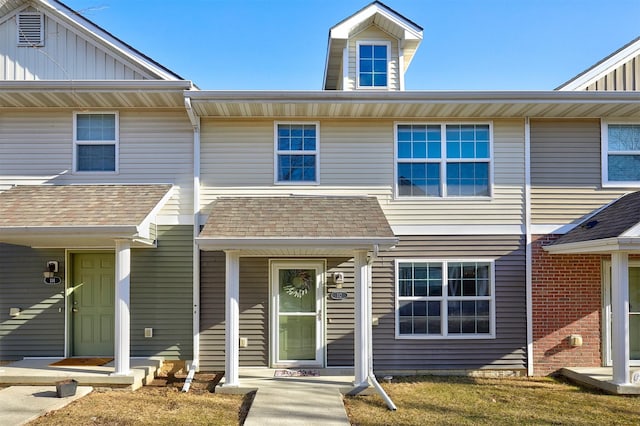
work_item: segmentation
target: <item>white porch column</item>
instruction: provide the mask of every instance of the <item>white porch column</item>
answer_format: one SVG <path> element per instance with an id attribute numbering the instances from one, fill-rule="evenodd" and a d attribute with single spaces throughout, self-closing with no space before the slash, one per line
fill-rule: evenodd
<path id="1" fill-rule="evenodd" d="M 368 280 L 369 276 L 368 272 L 367 255 L 367 251 L 356 251 L 354 258 L 354 275 L 355 297 L 355 317 L 354 350 L 355 348 L 354 360 L 355 386 L 368 386 L 369 360 L 369 350 L 370 346 L 368 341 L 370 325 L 368 289 L 369 285 Z"/>
<path id="2" fill-rule="evenodd" d="M 239 285 L 239 253 L 232 251 L 226 251 L 225 309 L 225 381 L 224 386 L 230 386 L 235 387 L 239 386 Z"/>
<path id="3" fill-rule="evenodd" d="M 115 241 L 115 336 L 114 359 L 115 370 L 113 375 L 127 375 L 131 373 L 130 368 L 130 246 L 131 242 L 128 240 L 120 239 Z"/>
<path id="4" fill-rule="evenodd" d="M 630 382 L 629 376 L 630 372 L 629 357 L 630 353 L 629 336 L 629 286 L 628 253 L 620 252 L 614 252 L 611 256 L 611 292 L 612 314 L 612 351 L 613 373 L 613 382 L 617 384 L 626 384 Z"/>

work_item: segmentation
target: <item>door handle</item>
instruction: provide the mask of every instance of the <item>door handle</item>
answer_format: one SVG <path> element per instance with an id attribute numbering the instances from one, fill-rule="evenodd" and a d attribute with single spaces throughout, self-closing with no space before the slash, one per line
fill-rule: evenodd
<path id="1" fill-rule="evenodd" d="M 72 312 L 76 313 L 77 312 L 80 310 L 76 307 L 73 307 L 72 310 Z"/>

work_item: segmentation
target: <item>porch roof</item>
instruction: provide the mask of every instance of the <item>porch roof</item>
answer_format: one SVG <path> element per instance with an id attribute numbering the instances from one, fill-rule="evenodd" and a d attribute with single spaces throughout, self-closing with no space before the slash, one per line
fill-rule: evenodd
<path id="1" fill-rule="evenodd" d="M 171 195 L 172 185 L 144 185 L 33 185 L 17 186 L 0 193 L 0 242 L 35 247 L 112 247 L 114 239 L 131 239 L 134 244 L 146 246 L 153 244 L 150 230 L 150 226 L 156 215 Z"/>
<path id="2" fill-rule="evenodd" d="M 397 240 L 378 202 L 375 197 L 341 196 L 292 196 L 274 197 L 221 197 L 214 202 L 205 226 L 196 240 L 202 250 L 240 250 L 254 254 L 311 255 L 352 255 L 354 250 L 371 250 L 377 247 L 390 248 L 396 244 Z"/>
<path id="3" fill-rule="evenodd" d="M 640 251 L 640 191 L 637 192 L 630 193 L 597 210 L 590 215 L 577 226 L 544 248 L 549 252 L 554 253 L 610 253 L 614 251 Z"/>

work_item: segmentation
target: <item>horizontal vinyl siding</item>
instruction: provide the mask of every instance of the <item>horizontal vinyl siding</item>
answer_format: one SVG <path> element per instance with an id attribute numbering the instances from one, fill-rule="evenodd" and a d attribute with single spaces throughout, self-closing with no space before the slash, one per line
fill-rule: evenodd
<path id="1" fill-rule="evenodd" d="M 623 194 L 625 191 L 617 189 L 602 189 L 601 184 L 601 163 L 600 124 L 599 120 L 531 120 L 531 200 L 532 220 L 533 224 L 570 224 Z"/>
<path id="2" fill-rule="evenodd" d="M 73 111 L 21 112 L 6 111 L 0 112 L 0 190 L 12 184 L 145 183 L 170 183 L 174 185 L 174 195 L 162 211 L 162 215 L 192 215 L 193 133 L 186 114 L 182 112 L 119 111 L 119 170 L 118 174 L 106 173 L 72 173 L 73 133 Z"/>
<path id="3" fill-rule="evenodd" d="M 0 360 L 13 360 L 25 357 L 64 357 L 64 284 L 52 285 L 44 284 L 42 275 L 48 260 L 56 260 L 60 263 L 58 276 L 64 277 L 65 263 L 65 250 L 38 250 L 20 246 L 0 244 Z M 20 316 L 9 317 L 9 308 L 21 308 Z"/>
<path id="4" fill-rule="evenodd" d="M 131 356 L 161 356 L 172 359 L 193 359 L 193 249 L 193 228 L 189 226 L 158 226 L 158 247 L 154 249 L 133 249 L 131 263 Z M 143 330 L 147 327 L 153 328 L 153 338 L 145 338 Z"/>
<path id="5" fill-rule="evenodd" d="M 240 336 L 248 338 L 248 348 L 240 348 L 240 366 L 268 366 L 269 358 L 268 336 L 269 332 L 269 285 L 268 258 L 240 258 Z M 225 351 L 225 254 L 221 252 L 201 252 L 201 278 L 200 343 L 201 347 L 200 366 L 201 370 L 224 370 Z"/>
<path id="6" fill-rule="evenodd" d="M 587 86 L 584 90 L 613 91 L 633 91 L 640 90 L 640 55 L 634 57 L 616 68 Z"/>
<path id="7" fill-rule="evenodd" d="M 524 133 L 522 120 L 502 120 L 494 122 L 494 191 L 492 199 L 445 199 L 393 200 L 394 170 L 394 120 L 361 121 L 343 120 L 320 120 L 320 185 L 274 185 L 274 121 L 203 120 L 202 141 L 202 210 L 207 215 L 210 202 L 219 196 L 313 194 L 356 195 L 369 195 L 377 197 L 391 225 L 491 224 L 506 225 L 518 225 L 522 224 L 524 173 Z"/>
<path id="8" fill-rule="evenodd" d="M 17 39 L 16 18 L 12 17 L 0 24 L 0 80 L 137 80 L 150 78 L 131 64 L 118 58 L 115 54 L 107 51 L 77 32 L 49 17 L 45 17 L 45 33 L 44 46 L 35 47 L 17 47 Z"/>
<path id="9" fill-rule="evenodd" d="M 390 42 L 391 51 L 389 53 L 388 82 L 388 89 L 383 90 L 400 90 L 399 63 L 398 40 L 375 26 L 372 26 L 359 33 L 348 41 L 349 57 L 348 73 L 349 79 L 347 83 L 350 90 L 355 90 L 357 86 L 357 78 L 356 74 L 357 68 L 357 41 L 386 41 Z"/>
<path id="10" fill-rule="evenodd" d="M 490 368 L 497 369 L 524 369 L 526 364 L 526 303 L 524 242 L 520 236 L 443 236 L 439 237 L 417 236 L 402 238 L 394 250 L 382 252 L 373 266 L 372 274 L 373 284 L 373 316 L 379 318 L 379 325 L 374 327 L 373 343 L 374 347 L 374 366 L 377 372 L 407 370 L 445 370 Z M 425 259 L 495 258 L 495 270 L 496 338 L 483 340 L 449 340 L 445 339 L 423 340 L 395 339 L 395 298 L 394 261 L 398 258 Z"/>

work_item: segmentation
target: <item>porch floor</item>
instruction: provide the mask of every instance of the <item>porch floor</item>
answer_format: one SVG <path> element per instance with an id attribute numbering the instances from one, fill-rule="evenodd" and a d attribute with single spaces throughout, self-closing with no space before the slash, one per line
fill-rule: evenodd
<path id="1" fill-rule="evenodd" d="M 64 358 L 28 358 L 0 366 L 0 386 L 25 385 L 53 385 L 59 381 L 67 379 L 74 379 L 82 386 L 106 387 L 111 388 L 123 388 L 129 390 L 135 390 L 150 382 L 164 361 L 162 357 L 153 357 L 149 358 L 130 358 L 131 374 L 126 376 L 112 375 L 115 370 L 113 361 L 103 366 L 52 366 L 51 364 Z"/>
<path id="2" fill-rule="evenodd" d="M 620 395 L 640 395 L 640 382 L 638 383 L 620 385 L 612 382 L 612 367 L 567 367 L 560 370 L 561 375 L 579 384 L 599 389 L 611 394 Z M 634 373 L 640 373 L 640 367 L 632 367 L 630 374 L 633 379 Z"/>

